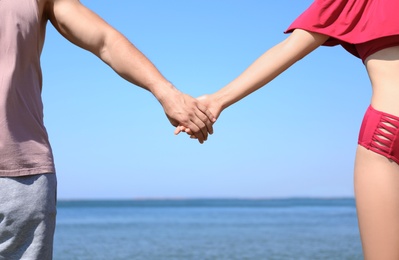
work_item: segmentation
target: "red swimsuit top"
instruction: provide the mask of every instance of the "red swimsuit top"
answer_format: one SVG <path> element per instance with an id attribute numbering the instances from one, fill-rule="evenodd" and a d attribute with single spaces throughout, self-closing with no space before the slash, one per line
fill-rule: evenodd
<path id="1" fill-rule="evenodd" d="M 301 14 L 289 27 L 285 33 L 289 33 L 296 29 L 302 29 L 313 32 L 324 34 L 331 37 L 322 45 L 329 46 L 342 45 L 345 49 L 354 55 L 363 59 L 375 52 L 384 48 L 399 45 L 399 17 L 397 13 L 399 9 L 399 0 L 317 0 L 312 3 L 310 7 Z"/>

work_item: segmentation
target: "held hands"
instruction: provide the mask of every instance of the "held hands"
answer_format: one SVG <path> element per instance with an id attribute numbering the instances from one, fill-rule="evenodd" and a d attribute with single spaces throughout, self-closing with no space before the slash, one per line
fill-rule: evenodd
<path id="1" fill-rule="evenodd" d="M 212 121 L 212 125 L 214 123 L 219 116 L 223 109 L 221 104 L 217 101 L 214 95 L 204 95 L 197 98 L 197 99 L 201 105 L 207 109 L 214 117 L 214 121 Z M 201 142 L 198 138 L 198 137 L 195 133 L 194 129 L 193 129 L 182 124 L 179 124 L 176 128 L 174 133 L 177 135 L 182 132 L 184 132 L 191 136 L 190 137 L 190 138 L 197 139 Z"/>
<path id="2" fill-rule="evenodd" d="M 188 95 L 184 94 L 177 90 L 174 94 L 165 100 L 160 100 L 163 107 L 166 115 L 172 125 L 178 128 L 181 127 L 191 130 L 188 132 L 201 143 L 207 140 L 208 134 L 213 134 L 213 128 L 212 126 L 216 119 L 207 107 L 207 106 L 203 104 L 197 100 Z M 174 134 L 178 134 L 176 129 Z"/>

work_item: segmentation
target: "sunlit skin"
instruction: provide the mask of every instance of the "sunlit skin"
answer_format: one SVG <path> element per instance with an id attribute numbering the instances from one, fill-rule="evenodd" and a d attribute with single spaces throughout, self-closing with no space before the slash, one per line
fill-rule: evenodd
<path id="1" fill-rule="evenodd" d="M 361 146 L 358 146 L 356 156 L 354 174 L 355 193 L 360 232 L 365 260 L 399 260 L 399 165 L 392 161 Z M 327 40 L 328 36 L 296 29 L 287 39 L 268 50 L 251 65 L 239 76 L 217 92 L 198 98 L 215 116 L 219 117 L 222 111 L 268 83 L 296 62 L 314 50 Z M 372 86 L 372 92 L 371 105 L 376 109 L 399 117 L 399 45 L 381 50 L 371 55 L 364 61 Z M 179 125 L 174 133 L 186 132 L 194 138 L 190 129 Z"/>
<path id="2" fill-rule="evenodd" d="M 46 23 L 50 21 L 59 32 L 67 39 L 76 45 L 93 53 L 109 66 L 122 77 L 128 81 L 149 91 L 154 95 L 161 104 L 164 110 L 166 115 L 173 126 L 183 125 L 191 129 L 196 138 L 202 143 L 207 140 L 209 134 L 213 134 L 213 129 L 212 125 L 215 119 L 208 109 L 194 98 L 182 93 L 173 86 L 141 52 L 120 33 L 97 15 L 84 6 L 77 0 L 38 0 L 39 10 L 38 10 L 41 23 L 41 47 L 43 47 L 45 36 Z"/>

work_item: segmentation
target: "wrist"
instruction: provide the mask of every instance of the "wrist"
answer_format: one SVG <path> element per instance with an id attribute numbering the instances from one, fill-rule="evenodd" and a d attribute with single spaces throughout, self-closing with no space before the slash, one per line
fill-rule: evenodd
<path id="1" fill-rule="evenodd" d="M 160 83 L 154 84 L 150 87 L 149 88 L 150 91 L 161 104 L 163 104 L 168 100 L 174 95 L 175 95 L 180 92 L 175 88 L 173 84 L 167 81 L 166 82 L 162 82 Z"/>
<path id="2" fill-rule="evenodd" d="M 228 102 L 228 100 L 227 96 L 220 91 L 217 92 L 210 95 L 211 101 L 212 99 L 215 105 L 216 103 L 218 107 L 222 110 L 223 110 L 228 107 L 228 106 L 232 104 Z"/>

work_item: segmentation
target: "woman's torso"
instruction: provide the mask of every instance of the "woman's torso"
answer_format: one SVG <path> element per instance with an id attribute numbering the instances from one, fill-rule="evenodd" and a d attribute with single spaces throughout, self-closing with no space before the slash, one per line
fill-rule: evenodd
<path id="1" fill-rule="evenodd" d="M 399 116 L 399 45 L 381 50 L 369 56 L 365 61 L 365 65 L 370 78 L 371 83 L 373 87 L 373 94 L 371 102 L 374 108 L 391 114 Z"/>

